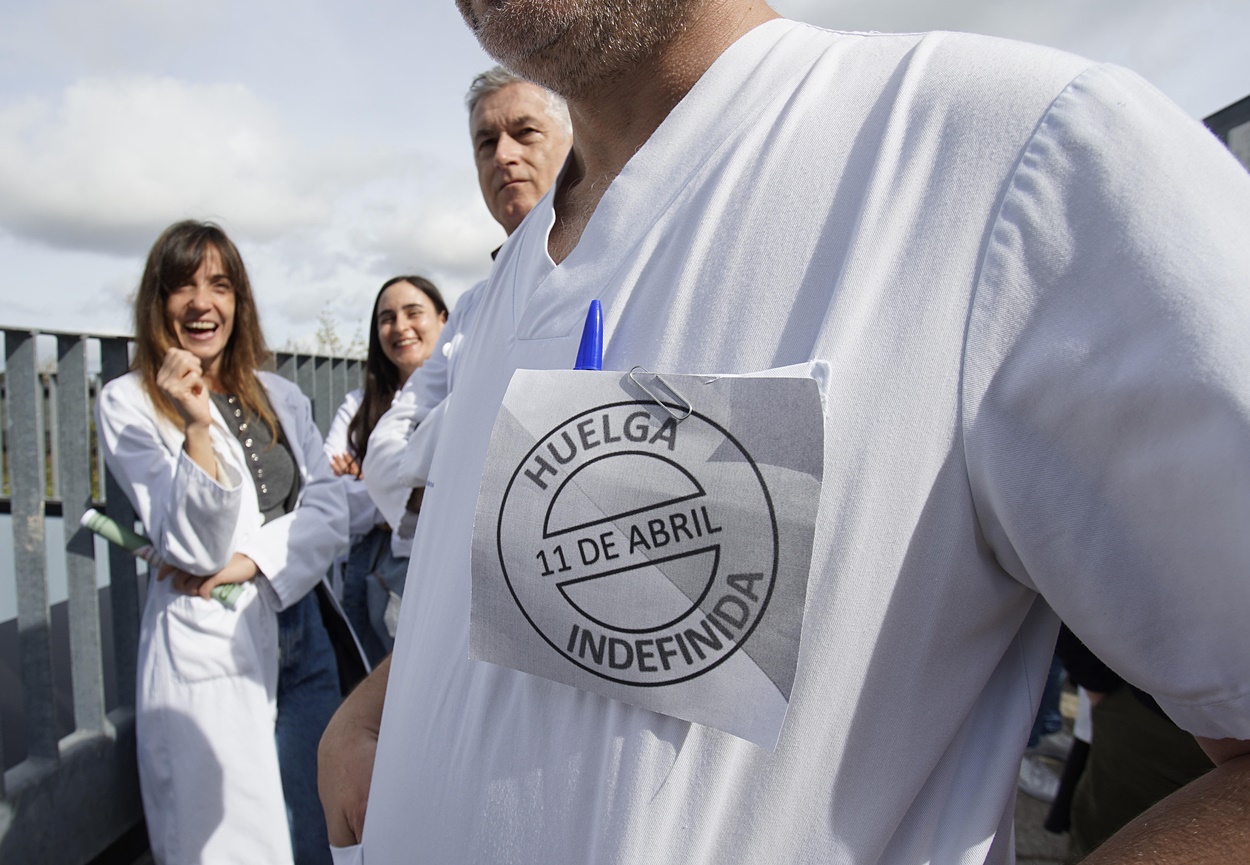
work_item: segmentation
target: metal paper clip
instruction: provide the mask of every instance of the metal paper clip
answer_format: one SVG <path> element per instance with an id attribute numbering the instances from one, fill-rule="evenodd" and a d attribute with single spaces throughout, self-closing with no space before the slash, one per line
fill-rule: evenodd
<path id="1" fill-rule="evenodd" d="M 689 417 L 693 411 L 691 403 L 657 373 L 653 373 L 638 364 L 629 371 L 628 376 L 635 384 L 655 401 L 659 407 L 666 411 L 673 420 L 679 423 Z M 651 377 L 651 385 L 645 384 L 637 377 L 639 372 Z M 668 398 L 657 392 L 657 385 L 661 386 L 669 394 Z M 676 403 L 676 412 L 670 403 Z"/>

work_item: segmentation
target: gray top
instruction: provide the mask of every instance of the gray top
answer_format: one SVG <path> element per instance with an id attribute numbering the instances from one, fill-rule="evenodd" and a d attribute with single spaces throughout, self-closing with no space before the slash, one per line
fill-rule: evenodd
<path id="1" fill-rule="evenodd" d="M 278 424 L 276 443 L 267 424 L 250 411 L 233 395 L 211 393 L 212 399 L 243 447 L 246 463 L 255 486 L 264 523 L 284 515 L 294 509 L 299 490 L 295 460 Z"/>

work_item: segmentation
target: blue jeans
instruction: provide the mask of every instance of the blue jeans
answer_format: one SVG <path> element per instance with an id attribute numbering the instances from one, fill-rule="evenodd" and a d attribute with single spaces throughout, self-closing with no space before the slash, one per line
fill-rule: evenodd
<path id="1" fill-rule="evenodd" d="M 389 597 L 388 589 L 402 596 L 407 573 L 408 558 L 395 558 L 391 551 L 391 531 L 385 527 L 376 527 L 352 545 L 344 575 L 342 606 L 345 614 L 356 633 L 370 664 L 375 666 L 393 649 L 393 638 L 386 631 L 384 616 Z"/>
<path id="2" fill-rule="evenodd" d="M 277 701 L 276 742 L 296 865 L 330 865 L 331 859 L 324 816 L 317 790 L 317 749 L 320 738 L 341 700 L 337 669 L 333 648 L 323 622 L 315 592 L 309 592 L 304 598 L 278 614 L 279 634 L 279 671 Z"/>

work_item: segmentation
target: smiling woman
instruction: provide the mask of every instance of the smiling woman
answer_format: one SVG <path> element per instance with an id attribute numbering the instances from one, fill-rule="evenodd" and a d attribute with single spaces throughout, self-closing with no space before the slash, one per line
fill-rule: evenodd
<path id="1" fill-rule="evenodd" d="M 152 850 L 161 863 L 258 861 L 303 865 L 330 862 L 325 826 L 315 789 L 317 741 L 341 697 L 335 656 L 314 590 L 346 538 L 347 504 L 327 460 L 307 400 L 291 382 L 257 369 L 267 355 L 246 270 L 234 244 L 216 225 L 187 221 L 163 231 L 149 254 L 135 303 L 136 349 L 133 372 L 109 383 L 98 398 L 99 431 L 107 464 L 133 504 L 163 563 L 150 584 L 141 626 L 136 705 L 136 727 L 141 787 Z M 222 583 L 242 586 L 231 608 L 210 593 Z"/>
<path id="2" fill-rule="evenodd" d="M 393 622 L 406 577 L 410 539 L 393 539 L 393 533 L 370 498 L 361 475 L 371 433 L 409 376 L 429 358 L 448 316 L 448 309 L 436 285 L 420 276 L 398 276 L 386 281 L 378 292 L 371 315 L 365 387 L 349 393 L 326 434 L 326 451 L 336 474 L 341 475 L 351 515 L 351 548 L 344 577 L 343 607 L 371 664 L 377 664 L 393 647 L 394 630 L 387 617 Z"/>
<path id="3" fill-rule="evenodd" d="M 167 325 L 173 330 L 176 340 L 185 350 L 199 358 L 206 375 L 213 374 L 220 368 L 221 358 L 233 332 L 235 305 L 235 291 L 225 271 L 221 255 L 214 246 L 208 246 L 205 250 L 199 267 L 187 283 L 171 290 L 165 298 L 165 317 Z"/>

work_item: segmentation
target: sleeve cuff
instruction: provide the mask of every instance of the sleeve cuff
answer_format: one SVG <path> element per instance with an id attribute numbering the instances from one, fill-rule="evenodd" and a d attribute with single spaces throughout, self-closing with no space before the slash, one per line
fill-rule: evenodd
<path id="1" fill-rule="evenodd" d="M 1243 695 L 1221 702 L 1196 706 L 1176 703 L 1158 694 L 1154 694 L 1156 701 L 1168 716 L 1180 727 L 1193 735 L 1211 739 L 1227 739 L 1250 740 L 1250 695 Z"/>

